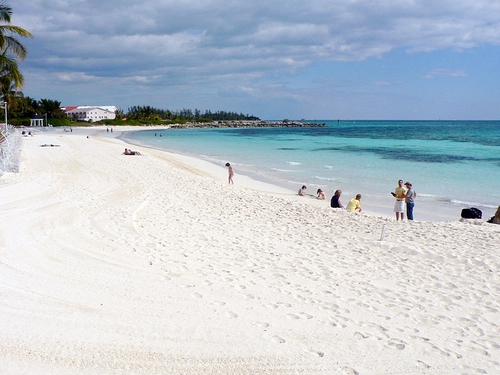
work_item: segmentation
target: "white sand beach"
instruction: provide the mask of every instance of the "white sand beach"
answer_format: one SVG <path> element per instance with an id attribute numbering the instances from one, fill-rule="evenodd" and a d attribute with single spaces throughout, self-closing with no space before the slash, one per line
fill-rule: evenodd
<path id="1" fill-rule="evenodd" d="M 20 171 L 0 176 L 0 374 L 308 374 L 312 375 L 395 374 L 500 374 L 500 226 L 481 222 L 395 222 L 393 218 L 334 210 L 325 202 L 299 197 L 292 192 L 235 174 L 235 185 L 227 185 L 227 170 L 199 160 L 126 144 L 115 137 L 121 132 L 107 133 L 105 127 L 77 128 L 71 133 L 58 129 L 23 139 Z M 142 156 L 122 156 L 125 146 L 141 152 Z M 39 147 L 43 144 L 57 144 L 61 147 Z"/>

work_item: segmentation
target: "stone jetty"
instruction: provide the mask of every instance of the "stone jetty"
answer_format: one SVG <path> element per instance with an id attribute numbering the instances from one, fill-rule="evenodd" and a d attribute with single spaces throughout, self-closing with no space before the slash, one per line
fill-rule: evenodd
<path id="1" fill-rule="evenodd" d="M 325 126 L 325 123 L 306 122 L 300 121 L 264 121 L 260 120 L 254 121 L 248 121 L 243 120 L 239 121 L 224 121 L 202 122 L 190 122 L 183 124 L 171 124 L 170 127 L 178 129 L 179 128 L 223 128 L 266 127 L 321 127 Z"/>

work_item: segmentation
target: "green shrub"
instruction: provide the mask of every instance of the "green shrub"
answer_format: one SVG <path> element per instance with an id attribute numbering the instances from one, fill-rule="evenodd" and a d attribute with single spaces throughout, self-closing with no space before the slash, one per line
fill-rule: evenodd
<path id="1" fill-rule="evenodd" d="M 69 118 L 48 118 L 48 123 L 55 127 L 60 126 L 71 126 L 72 124 Z"/>

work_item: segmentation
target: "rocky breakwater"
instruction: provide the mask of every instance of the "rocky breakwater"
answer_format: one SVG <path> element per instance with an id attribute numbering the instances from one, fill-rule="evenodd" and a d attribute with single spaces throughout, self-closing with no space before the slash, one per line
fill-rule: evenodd
<path id="1" fill-rule="evenodd" d="M 191 122 L 183 124 L 172 124 L 170 128 L 231 128 L 254 127 L 320 127 L 325 126 L 325 123 L 317 123 L 297 121 L 283 121 L 279 122 L 271 121 L 214 121 L 212 122 Z"/>

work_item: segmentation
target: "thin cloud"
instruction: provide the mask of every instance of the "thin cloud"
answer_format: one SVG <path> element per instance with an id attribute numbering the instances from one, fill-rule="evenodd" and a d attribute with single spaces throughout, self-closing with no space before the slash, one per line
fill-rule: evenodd
<path id="1" fill-rule="evenodd" d="M 291 61 L 299 66 L 314 60 L 358 61 L 383 54 L 396 48 L 404 47 L 413 52 L 451 48 L 464 49 L 488 43 L 500 45 L 500 4 L 486 0 L 461 1 L 459 6 L 452 2 L 402 1 L 380 1 L 376 4 L 361 0 L 340 4 L 318 0 L 306 3 L 283 1 L 250 4 L 246 1 L 236 1 L 229 4 L 218 1 L 145 1 L 139 6 L 131 1 L 111 0 L 105 1 L 81 0 L 75 5 L 53 0 L 42 1 L 22 0 L 15 5 L 15 22 L 35 33 L 36 39 L 30 43 L 30 58 L 42 57 L 46 54 L 86 58 L 91 54 L 109 58 L 117 56 L 138 61 L 129 69 L 134 70 L 145 60 L 152 62 L 152 70 L 170 60 L 181 66 L 202 66 L 208 61 L 232 58 L 236 56 L 246 59 L 272 59 L 276 63 L 271 66 L 254 65 L 256 69 L 272 70 L 289 67 Z"/>
<path id="2" fill-rule="evenodd" d="M 478 47 L 500 46 L 500 2 L 488 0 L 435 1 L 427 0 L 356 0 L 340 2 L 328 0 L 312 0 L 308 2 L 292 2 L 288 0 L 277 0 L 272 2 L 239 0 L 229 2 L 217 0 L 144 0 L 140 2 L 129 0 L 77 0 L 73 1 L 49 0 L 16 0 L 13 4 L 13 23 L 34 33 L 35 39 L 23 41 L 30 51 L 22 67 L 26 77 L 26 87 L 47 87 L 45 80 L 60 91 L 76 89 L 68 83 L 87 77 L 98 77 L 113 85 L 128 85 L 115 88 L 123 101 L 134 101 L 133 95 L 126 99 L 125 92 L 134 92 L 134 81 L 146 87 L 182 87 L 185 92 L 199 92 L 202 84 L 206 92 L 230 92 L 233 87 L 255 88 L 264 82 L 271 82 L 277 77 L 296 74 L 316 61 L 341 62 L 361 62 L 374 58 L 381 58 L 395 50 L 417 53 L 445 50 L 461 51 Z M 437 70 L 428 73 L 426 77 L 464 75 L 463 71 Z M 385 77 L 366 79 L 383 86 Z M 241 93 L 255 96 L 255 91 L 244 89 Z M 150 92 L 157 99 L 166 92 Z M 111 88 L 99 88 L 111 92 Z"/>
<path id="3" fill-rule="evenodd" d="M 442 76 L 453 77 L 463 77 L 467 76 L 467 72 L 464 70 L 457 70 L 449 69 L 437 68 L 427 73 L 424 77 L 426 78 L 430 78 L 430 79 Z"/>

